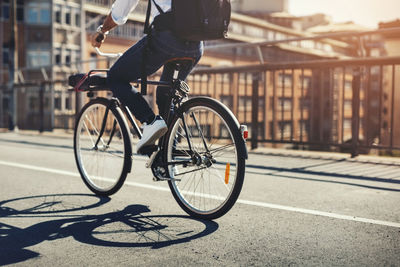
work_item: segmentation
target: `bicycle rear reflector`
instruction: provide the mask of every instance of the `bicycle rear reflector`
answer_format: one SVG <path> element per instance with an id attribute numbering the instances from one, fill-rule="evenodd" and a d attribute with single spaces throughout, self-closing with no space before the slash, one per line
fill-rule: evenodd
<path id="1" fill-rule="evenodd" d="M 246 140 L 248 137 L 248 132 L 247 125 L 241 125 L 240 128 L 243 139 Z"/>
<path id="2" fill-rule="evenodd" d="M 225 175 L 225 184 L 228 184 L 229 182 L 230 167 L 230 163 L 228 163 L 226 164 Z"/>

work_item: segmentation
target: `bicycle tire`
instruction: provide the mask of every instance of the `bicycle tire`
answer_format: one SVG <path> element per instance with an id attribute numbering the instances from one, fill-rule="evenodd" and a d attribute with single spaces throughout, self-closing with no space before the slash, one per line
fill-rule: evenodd
<path id="1" fill-rule="evenodd" d="M 167 162 L 169 176 L 174 179 L 169 182 L 169 187 L 176 201 L 185 212 L 196 218 L 210 220 L 218 218 L 224 215 L 232 208 L 239 196 L 243 185 L 245 170 L 245 161 L 247 157 L 247 150 L 240 129 L 240 125 L 230 110 L 219 101 L 206 97 L 196 97 L 185 102 L 176 112 L 165 138 L 164 147 L 164 158 Z M 190 136 L 194 149 L 201 159 L 193 165 L 193 157 L 186 151 L 189 145 L 186 140 L 186 135 Z M 191 156 L 193 166 L 171 165 L 173 162 L 188 161 Z M 218 140 L 218 135 L 211 134 L 219 128 L 220 134 L 223 130 L 227 138 Z M 183 119 L 186 115 L 185 122 L 188 126 L 186 132 L 183 123 Z M 225 150 L 230 155 L 222 155 Z M 226 194 L 217 190 L 227 190 Z M 205 148 L 208 145 L 209 155 Z M 211 144 L 205 143 L 206 138 Z M 193 121 L 188 120 L 189 115 Z M 204 176 L 208 174 L 209 178 Z"/>
<path id="2" fill-rule="evenodd" d="M 74 138 L 74 153 L 77 166 L 82 179 L 86 186 L 94 193 L 101 196 L 108 196 L 117 192 L 122 186 L 128 174 L 131 170 L 132 162 L 132 150 L 131 139 L 126 121 L 121 110 L 118 106 L 115 101 L 103 98 L 96 98 L 87 103 L 81 110 L 75 125 Z M 107 115 L 103 134 L 101 135 L 101 130 L 105 115 Z M 106 114 L 107 107 L 110 108 Z M 100 134 L 102 138 L 97 138 Z M 98 147 L 94 144 L 98 142 Z"/>

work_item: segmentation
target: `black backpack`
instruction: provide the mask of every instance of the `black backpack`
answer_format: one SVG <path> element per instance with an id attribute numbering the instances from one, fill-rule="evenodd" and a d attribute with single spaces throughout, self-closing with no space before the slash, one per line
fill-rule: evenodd
<path id="1" fill-rule="evenodd" d="M 145 26 L 145 34 L 150 32 L 149 20 L 151 5 L 151 1 L 153 1 L 155 5 L 160 13 L 154 20 L 153 24 L 155 28 L 163 30 L 167 29 L 173 31 L 178 38 L 191 41 L 212 40 L 225 38 L 227 34 L 231 13 L 231 7 L 230 0 L 171 0 L 171 11 L 165 12 L 159 7 L 155 0 L 149 0 Z"/>

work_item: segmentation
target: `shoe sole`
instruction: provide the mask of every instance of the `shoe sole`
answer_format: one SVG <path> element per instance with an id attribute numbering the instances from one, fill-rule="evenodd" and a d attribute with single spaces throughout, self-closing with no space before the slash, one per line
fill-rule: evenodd
<path id="1" fill-rule="evenodd" d="M 140 148 L 140 149 L 137 150 L 137 153 L 140 154 L 141 150 L 145 147 L 153 144 L 168 131 L 168 128 L 162 128 L 155 132 L 149 139 L 144 142 Z"/>

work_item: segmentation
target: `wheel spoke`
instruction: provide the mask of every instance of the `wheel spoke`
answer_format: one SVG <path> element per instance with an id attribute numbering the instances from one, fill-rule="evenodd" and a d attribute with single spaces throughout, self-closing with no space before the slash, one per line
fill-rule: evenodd
<path id="1" fill-rule="evenodd" d="M 210 153 L 213 153 L 218 152 L 227 148 L 231 147 L 235 147 L 235 144 L 233 143 L 231 144 L 225 145 L 218 148 L 217 148 L 210 150 Z"/>

